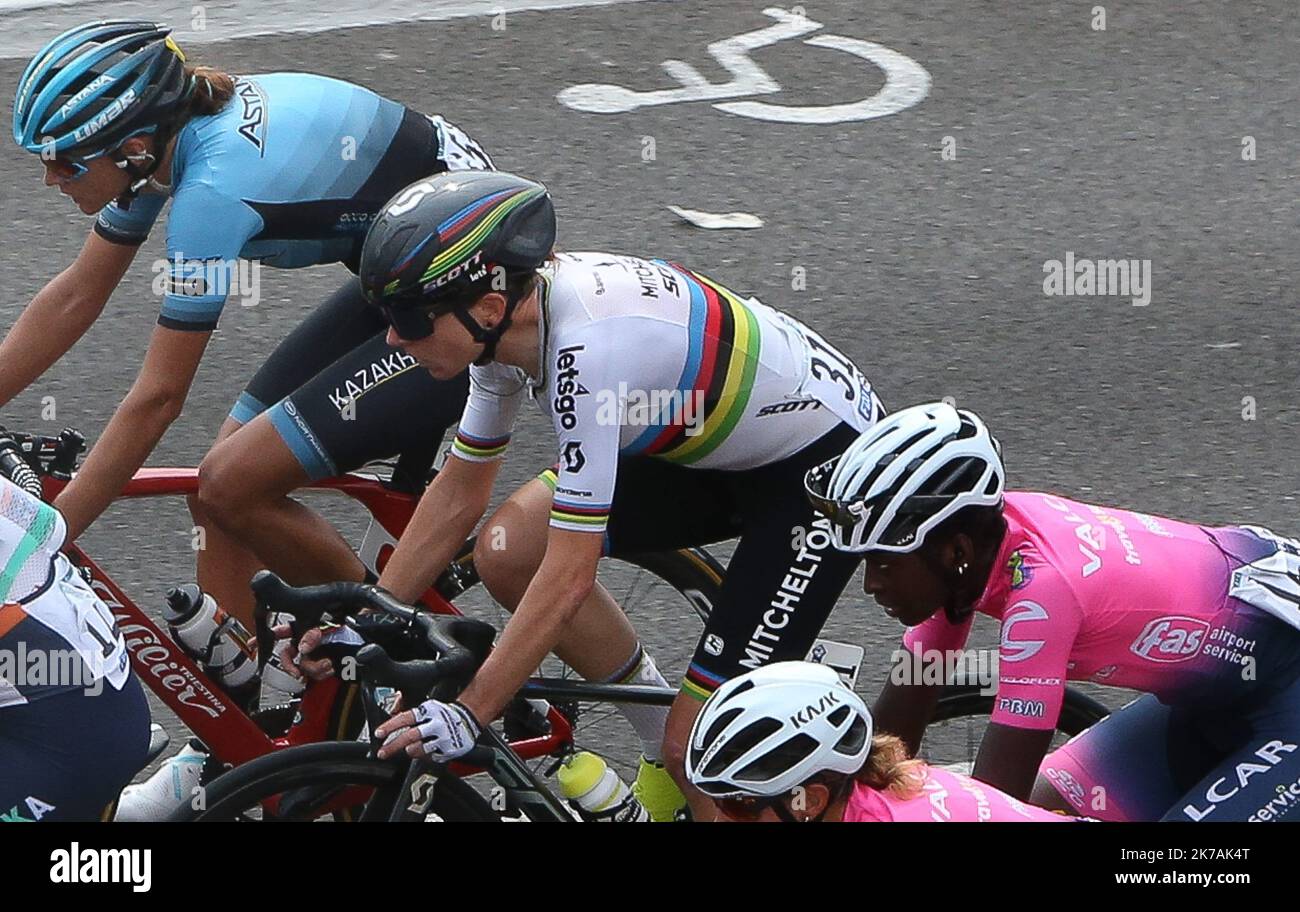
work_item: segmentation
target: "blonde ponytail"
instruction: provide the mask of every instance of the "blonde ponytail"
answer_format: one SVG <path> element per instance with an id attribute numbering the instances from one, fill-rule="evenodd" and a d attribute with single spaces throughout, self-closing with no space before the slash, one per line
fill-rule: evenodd
<path id="1" fill-rule="evenodd" d="M 926 776 L 926 765 L 924 761 L 909 757 L 906 747 L 900 738 L 885 733 L 873 736 L 872 748 L 866 763 L 855 777 L 858 782 L 878 791 L 890 791 L 897 799 L 906 800 L 920 795 Z"/>

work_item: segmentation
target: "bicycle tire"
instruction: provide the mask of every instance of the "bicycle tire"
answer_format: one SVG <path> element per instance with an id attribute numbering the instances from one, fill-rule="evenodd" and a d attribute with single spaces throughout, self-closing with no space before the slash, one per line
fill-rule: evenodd
<path id="1" fill-rule="evenodd" d="M 219 776 L 204 788 L 201 808 L 185 805 L 170 816 L 171 822 L 204 822 L 249 820 L 252 809 L 261 809 L 262 802 L 292 790 L 318 788 L 330 793 L 349 786 L 381 790 L 379 799 L 387 803 L 380 809 L 382 819 L 387 819 L 387 811 L 397 799 L 396 790 L 402 786 L 405 766 L 389 761 L 382 761 L 369 756 L 370 745 L 358 742 L 323 742 L 283 749 L 257 758 Z M 448 822 L 488 822 L 500 820 L 500 815 L 468 784 L 455 776 L 444 774 L 436 779 L 435 790 L 429 812 Z M 309 814 L 299 816 L 263 818 L 263 822 L 319 819 Z M 341 816 L 346 822 L 356 818 L 350 809 Z"/>

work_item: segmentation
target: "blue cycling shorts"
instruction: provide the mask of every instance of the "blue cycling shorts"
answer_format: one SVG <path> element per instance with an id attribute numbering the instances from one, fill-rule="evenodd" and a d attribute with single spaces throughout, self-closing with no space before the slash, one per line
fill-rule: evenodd
<path id="1" fill-rule="evenodd" d="M 96 821 L 121 790 L 144 765 L 149 742 L 150 711 L 143 689 L 133 673 L 119 692 L 106 684 L 94 696 L 81 689 L 60 692 L 33 702 L 0 709 L 0 822 Z"/>

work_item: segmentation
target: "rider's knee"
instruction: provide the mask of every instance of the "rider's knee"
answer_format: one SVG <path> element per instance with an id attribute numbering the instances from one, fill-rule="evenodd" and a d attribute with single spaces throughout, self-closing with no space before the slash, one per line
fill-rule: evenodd
<path id="1" fill-rule="evenodd" d="M 513 554 L 509 545 L 513 537 L 511 525 L 499 509 L 483 526 L 476 539 L 474 553 L 475 567 L 484 583 L 492 591 L 509 584 L 516 583 L 528 573 L 528 568 L 520 566 L 523 549 L 517 548 Z"/>
<path id="2" fill-rule="evenodd" d="M 1073 815 L 1078 813 L 1045 776 L 1040 773 L 1037 777 L 1033 786 L 1029 800 L 1030 804 L 1050 810 L 1066 812 Z"/>
<path id="3" fill-rule="evenodd" d="M 498 508 L 481 528 L 475 543 L 474 562 L 480 577 L 491 592 L 498 598 L 506 591 L 522 590 L 535 574 L 545 552 L 546 536 L 544 527 L 540 535 L 530 527 L 528 512 L 513 501 L 508 501 Z"/>
<path id="4" fill-rule="evenodd" d="M 220 525 L 225 526 L 237 523 L 246 506 L 244 494 L 237 465 L 233 461 L 224 459 L 219 452 L 211 452 L 203 459 L 198 469 L 198 487 L 194 499 L 200 511 Z"/>

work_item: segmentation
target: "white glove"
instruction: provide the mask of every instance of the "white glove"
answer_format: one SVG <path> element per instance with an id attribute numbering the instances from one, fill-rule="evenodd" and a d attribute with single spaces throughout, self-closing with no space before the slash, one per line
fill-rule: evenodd
<path id="1" fill-rule="evenodd" d="M 481 727 L 467 708 L 458 702 L 446 703 L 436 700 L 428 700 L 414 709 L 414 723 L 420 735 L 423 753 L 436 762 L 448 762 L 464 755 L 473 748 L 481 732 Z"/>

